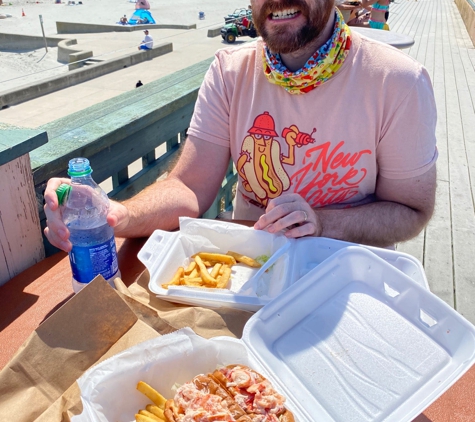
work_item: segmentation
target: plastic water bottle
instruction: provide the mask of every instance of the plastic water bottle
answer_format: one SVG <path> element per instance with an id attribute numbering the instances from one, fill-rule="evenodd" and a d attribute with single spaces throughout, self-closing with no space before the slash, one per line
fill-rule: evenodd
<path id="1" fill-rule="evenodd" d="M 63 221 L 70 231 L 70 240 L 73 246 L 69 254 L 72 271 L 73 290 L 77 293 L 100 273 L 114 288 L 113 279 L 120 276 L 113 228 L 108 225 L 106 218 L 110 203 L 106 193 L 98 186 L 91 176 L 93 170 L 90 166 L 89 160 L 85 158 L 75 158 L 69 161 L 68 174 L 71 178 L 71 185 L 65 184 L 60 185 L 56 192 L 61 209 Z"/>

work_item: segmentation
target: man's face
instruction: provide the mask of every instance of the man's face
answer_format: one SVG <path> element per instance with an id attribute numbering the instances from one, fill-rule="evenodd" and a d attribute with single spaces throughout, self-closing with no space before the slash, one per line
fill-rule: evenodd
<path id="1" fill-rule="evenodd" d="M 252 10 L 254 23 L 257 30 L 273 53 L 290 53 L 298 50 L 316 39 L 324 29 L 330 17 L 334 7 L 334 0 L 252 0 Z"/>

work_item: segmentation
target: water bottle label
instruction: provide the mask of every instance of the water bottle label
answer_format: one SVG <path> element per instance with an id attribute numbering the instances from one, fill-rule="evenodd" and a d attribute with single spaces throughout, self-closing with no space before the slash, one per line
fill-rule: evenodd
<path id="1" fill-rule="evenodd" d="M 101 244 L 90 246 L 73 246 L 69 255 L 73 276 L 75 280 L 81 283 L 88 283 L 93 280 L 96 276 L 100 274 L 107 280 L 114 276 L 118 270 L 118 263 L 114 236 L 111 239 Z"/>

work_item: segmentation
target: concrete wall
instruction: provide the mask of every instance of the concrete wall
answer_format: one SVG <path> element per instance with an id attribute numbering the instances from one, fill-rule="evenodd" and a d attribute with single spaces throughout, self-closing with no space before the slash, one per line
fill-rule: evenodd
<path id="1" fill-rule="evenodd" d="M 85 66 L 86 62 L 87 59 L 91 59 L 93 56 L 93 52 L 91 51 L 79 51 L 75 53 L 71 53 L 69 56 L 69 64 L 68 68 L 70 71 Z M 102 60 L 97 60 L 98 63 Z"/>
<path id="2" fill-rule="evenodd" d="M 220 26 L 213 27 L 208 29 L 207 37 L 214 37 L 219 36 L 221 32 L 220 32 L 223 25 L 218 25 Z"/>
<path id="3" fill-rule="evenodd" d="M 45 48 L 45 41 L 44 37 L 24 35 L 0 33 L 0 51 L 11 51 L 15 52 L 24 51 L 31 51 L 37 49 Z M 81 49 L 73 46 L 77 44 L 77 39 L 70 39 L 46 37 L 46 42 L 48 47 L 58 47 L 58 62 L 63 63 L 70 63 L 85 59 L 93 56 L 93 51 L 84 51 Z M 82 62 L 77 65 L 73 65 L 69 70 L 82 66 Z"/>
<path id="4" fill-rule="evenodd" d="M 473 44 L 475 45 L 475 2 L 471 2 L 470 0 L 454 0 L 458 8 L 465 25 Z"/>
<path id="5" fill-rule="evenodd" d="M 0 33 L 0 51 L 12 51 L 17 52 L 22 50 L 25 51 L 30 51 L 46 47 L 45 46 L 45 38 L 38 36 L 22 35 L 14 34 Z M 46 37 L 46 42 L 48 47 L 56 47 L 60 41 L 64 40 L 66 38 L 60 38 Z"/>
<path id="6" fill-rule="evenodd" d="M 73 70 L 62 76 L 45 79 L 35 84 L 30 84 L 0 93 L 0 109 L 4 107 L 16 104 L 75 85 L 82 82 L 107 74 L 112 72 L 162 55 L 173 51 L 173 43 L 163 43 L 155 46 L 150 50 L 142 50 L 116 58 L 78 69 Z"/>
<path id="7" fill-rule="evenodd" d="M 75 62 L 79 60 L 85 59 L 93 56 L 93 51 L 84 51 L 77 47 L 73 47 L 78 44 L 76 39 L 66 39 L 68 40 L 63 40 L 58 43 L 58 62 L 63 63 L 70 63 Z M 72 70 L 71 66 L 69 70 Z M 75 67 L 80 67 L 79 65 Z"/>
<path id="8" fill-rule="evenodd" d="M 71 33 L 75 34 L 84 33 L 119 32 L 132 32 L 147 29 L 196 29 L 196 24 L 182 25 L 160 24 L 132 25 L 122 25 L 118 24 L 114 25 L 89 24 L 66 22 L 58 22 L 57 20 L 56 25 L 58 34 L 66 34 Z"/>

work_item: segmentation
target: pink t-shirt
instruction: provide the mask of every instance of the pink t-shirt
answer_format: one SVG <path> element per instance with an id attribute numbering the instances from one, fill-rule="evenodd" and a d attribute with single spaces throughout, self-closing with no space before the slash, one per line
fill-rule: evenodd
<path id="1" fill-rule="evenodd" d="M 427 172 L 437 159 L 435 131 L 436 121 L 436 107 L 430 79 L 424 67 L 406 54 L 392 47 L 369 39 L 353 32 L 351 50 L 343 65 L 335 75 L 321 86 L 303 95 L 293 95 L 267 80 L 262 71 L 262 40 L 218 51 L 201 87 L 188 135 L 229 148 L 239 175 L 233 218 L 256 220 L 263 212 L 269 200 L 285 193 L 300 193 L 313 208 L 328 206 L 339 207 L 357 205 L 373 201 L 378 174 L 389 179 L 411 178 Z"/>

